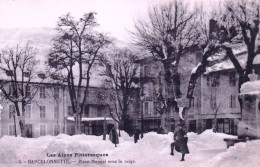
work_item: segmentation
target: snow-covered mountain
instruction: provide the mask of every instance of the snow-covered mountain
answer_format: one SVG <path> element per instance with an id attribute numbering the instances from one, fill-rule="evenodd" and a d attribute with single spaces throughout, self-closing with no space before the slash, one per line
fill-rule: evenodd
<path id="1" fill-rule="evenodd" d="M 17 45 L 18 44 L 25 44 L 28 42 L 35 48 L 38 50 L 37 59 L 40 60 L 40 66 L 38 70 L 42 71 L 46 70 L 45 69 L 44 63 L 47 57 L 49 51 L 51 47 L 51 41 L 55 34 L 55 30 L 51 28 L 28 28 L 24 29 L 20 28 L 6 29 L 1 29 L 0 27 L 0 50 L 6 47 L 13 47 Z M 99 74 L 101 70 L 102 69 L 97 69 L 93 70 L 92 68 L 92 77 L 90 81 L 90 85 L 96 87 L 102 86 L 103 84 L 103 78 Z"/>
<path id="2" fill-rule="evenodd" d="M 38 58 L 42 60 L 46 55 L 51 46 L 51 40 L 55 33 L 54 29 L 50 28 L 28 28 L 24 29 L 18 28 L 15 28 L 11 29 L 0 29 L 0 49 L 4 48 L 4 47 L 8 46 L 10 47 L 15 46 L 18 44 L 24 44 L 28 42 L 34 47 L 38 49 L 39 55 L 38 53 Z"/>

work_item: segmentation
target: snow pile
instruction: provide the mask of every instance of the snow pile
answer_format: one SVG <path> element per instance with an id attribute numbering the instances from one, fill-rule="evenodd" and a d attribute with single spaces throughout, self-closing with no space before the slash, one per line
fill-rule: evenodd
<path id="1" fill-rule="evenodd" d="M 231 167 L 229 166 L 243 167 L 247 166 L 256 167 L 260 165 L 260 160 L 259 156 L 260 152 L 260 140 L 255 140 L 257 141 L 252 141 L 244 143 L 239 143 L 232 147 L 231 147 L 225 152 L 218 155 L 213 159 L 211 161 L 214 166 L 223 167 Z"/>
<path id="2" fill-rule="evenodd" d="M 207 130 L 203 132 L 203 133 L 199 135 L 195 133 L 188 133 L 189 142 L 190 141 L 192 141 L 192 144 L 196 144 L 194 146 L 195 149 L 196 147 L 196 151 L 207 150 L 221 149 L 225 149 L 226 148 L 226 144 L 223 139 L 226 138 L 232 138 L 234 139 L 238 137 L 234 136 L 233 136 L 221 133 L 213 133 L 213 131 L 211 130 Z M 197 142 L 198 141 L 200 142 Z"/>
<path id="3" fill-rule="evenodd" d="M 258 81 L 253 81 L 247 82 L 243 84 L 242 85 L 240 91 L 241 89 L 241 94 L 260 94 L 260 80 L 256 80 Z"/>
<path id="4" fill-rule="evenodd" d="M 260 141 L 255 141 L 244 143 L 239 143 L 227 150 L 225 142 L 222 140 L 225 138 L 236 138 L 234 136 L 218 133 L 213 133 L 212 130 L 208 130 L 199 135 L 194 133 L 188 133 L 188 146 L 191 153 L 185 156 L 186 161 L 180 163 L 181 154 L 176 152 L 174 156 L 170 156 L 170 145 L 173 141 L 173 133 L 163 135 L 152 132 L 144 134 L 144 138 L 140 140 L 135 145 L 134 139 L 122 131 L 118 147 L 116 147 L 109 141 L 107 135 L 107 140 L 102 140 L 102 136 L 79 135 L 71 136 L 61 134 L 57 136 L 48 136 L 32 139 L 26 139 L 19 137 L 4 136 L 0 140 L 0 167 L 17 164 L 19 160 L 23 160 L 23 166 L 87 166 L 103 166 L 107 167 L 114 166 L 129 166 L 133 167 L 156 166 L 160 166 L 169 167 L 174 166 L 178 167 L 191 166 L 209 167 L 226 166 L 255 166 L 260 160 L 254 160 L 260 152 Z M 72 164 L 28 164 L 27 160 L 46 160 L 61 159 L 70 161 Z M 92 154 L 96 156 L 87 156 L 83 157 L 75 156 L 75 153 L 84 154 Z M 81 160 L 88 161 L 98 161 L 101 163 L 77 163 Z M 59 154 L 64 155 L 71 155 L 73 156 L 58 157 Z M 49 157 L 46 155 L 53 155 L 57 157 Z M 114 161 L 114 163 L 108 163 L 108 161 Z"/>

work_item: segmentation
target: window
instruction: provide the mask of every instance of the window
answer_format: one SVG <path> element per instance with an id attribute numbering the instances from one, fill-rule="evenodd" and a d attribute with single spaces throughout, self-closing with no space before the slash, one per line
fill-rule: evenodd
<path id="1" fill-rule="evenodd" d="M 217 131 L 221 133 L 224 133 L 224 119 L 217 119 Z"/>
<path id="2" fill-rule="evenodd" d="M 89 106 L 87 104 L 84 109 L 84 115 L 85 117 L 89 117 Z"/>
<path id="3" fill-rule="evenodd" d="M 25 117 L 27 118 L 31 118 L 31 105 L 26 105 L 25 108 Z"/>
<path id="4" fill-rule="evenodd" d="M 59 106 L 57 105 L 58 106 L 54 106 L 54 118 L 57 118 L 58 120 L 59 116 Z"/>
<path id="5" fill-rule="evenodd" d="M 148 115 L 148 111 L 149 113 L 148 108 L 148 104 L 150 103 L 146 102 L 144 104 L 144 111 L 145 115 Z"/>
<path id="6" fill-rule="evenodd" d="M 192 107 L 196 106 L 194 104 L 195 99 L 194 101 L 195 98 L 193 97 L 191 100 L 191 107 Z"/>
<path id="7" fill-rule="evenodd" d="M 224 133 L 230 134 L 230 119 L 224 119 L 224 128 L 223 126 L 224 130 Z"/>
<path id="8" fill-rule="evenodd" d="M 30 74 L 29 72 L 25 72 L 23 73 L 24 77 L 25 77 L 29 78 Z"/>
<path id="9" fill-rule="evenodd" d="M 211 87 L 218 87 L 219 85 L 219 83 L 220 75 L 216 74 L 214 75 L 212 75 L 211 78 Z"/>
<path id="10" fill-rule="evenodd" d="M 45 136 L 46 134 L 46 125 L 40 125 L 40 136 Z"/>
<path id="11" fill-rule="evenodd" d="M 14 96 L 14 89 L 12 85 L 9 85 L 9 95 Z"/>
<path id="12" fill-rule="evenodd" d="M 97 112 L 97 116 L 100 117 L 101 117 L 102 113 L 101 110 L 98 110 Z"/>
<path id="13" fill-rule="evenodd" d="M 56 87 L 54 89 L 54 98 L 57 99 L 59 98 L 59 89 L 60 88 Z"/>
<path id="14" fill-rule="evenodd" d="M 40 106 L 40 118 L 45 119 L 46 117 L 46 106 Z"/>
<path id="15" fill-rule="evenodd" d="M 229 85 L 232 86 L 236 86 L 236 73 L 234 72 L 230 72 L 229 75 Z"/>
<path id="16" fill-rule="evenodd" d="M 145 66 L 144 69 L 144 76 L 149 76 L 149 66 Z"/>
<path id="17" fill-rule="evenodd" d="M 73 116 L 73 111 L 72 106 L 68 106 L 68 115 Z"/>
<path id="18" fill-rule="evenodd" d="M 100 117 L 101 117 L 102 113 L 99 107 L 97 111 L 97 116 Z"/>
<path id="19" fill-rule="evenodd" d="M 54 125 L 54 135 L 57 136 L 60 132 L 60 126 L 58 125 Z"/>
<path id="20" fill-rule="evenodd" d="M 9 70 L 7 70 L 6 73 L 7 76 L 13 76 L 13 71 Z"/>
<path id="21" fill-rule="evenodd" d="M 45 87 L 40 87 L 40 98 L 46 98 L 45 89 Z"/>
<path id="22" fill-rule="evenodd" d="M 9 125 L 9 134 L 10 136 L 14 136 L 15 134 L 15 125 Z"/>
<path id="23" fill-rule="evenodd" d="M 216 109 L 216 97 L 212 96 L 211 95 L 210 104 L 212 109 Z"/>
<path id="24" fill-rule="evenodd" d="M 154 104 L 154 115 L 157 115 L 158 111 L 157 112 L 158 108 L 158 102 L 155 101 Z"/>
<path id="25" fill-rule="evenodd" d="M 101 117 L 102 115 L 102 111 L 104 111 L 104 106 L 98 106 L 97 111 L 97 116 Z"/>
<path id="26" fill-rule="evenodd" d="M 15 106 L 13 105 L 9 105 L 9 119 L 13 118 L 13 114 L 15 111 Z"/>
<path id="27" fill-rule="evenodd" d="M 235 108 L 236 106 L 236 96 L 235 95 L 231 95 L 230 98 L 230 108 Z"/>
<path id="28" fill-rule="evenodd" d="M 27 97 L 30 97 L 31 95 L 31 87 L 27 85 L 25 89 L 26 93 L 25 91 Z"/>
<path id="29" fill-rule="evenodd" d="M 46 77 L 45 74 L 41 73 L 39 73 L 38 76 L 39 78 L 44 79 Z"/>
<path id="30" fill-rule="evenodd" d="M 201 106 L 201 98 L 199 96 L 197 99 L 197 108 L 200 108 Z"/>
<path id="31" fill-rule="evenodd" d="M 210 86 L 210 76 L 207 76 L 207 86 Z"/>

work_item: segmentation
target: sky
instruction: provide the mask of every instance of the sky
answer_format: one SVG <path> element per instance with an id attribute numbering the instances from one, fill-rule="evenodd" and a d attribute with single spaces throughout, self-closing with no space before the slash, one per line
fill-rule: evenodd
<path id="1" fill-rule="evenodd" d="M 59 17 L 69 12 L 75 17 L 77 18 L 81 17 L 84 13 L 91 12 L 97 12 L 97 20 L 100 25 L 100 30 L 116 38 L 121 41 L 129 41 L 128 31 L 133 30 L 134 20 L 140 17 L 145 17 L 149 8 L 155 5 L 161 3 L 168 2 L 171 0 L 0 0 L 0 28 L 10 29 L 11 28 L 34 28 L 47 27 L 54 28 Z M 210 1 L 211 3 L 220 0 L 185 0 L 187 1 L 208 3 Z"/>

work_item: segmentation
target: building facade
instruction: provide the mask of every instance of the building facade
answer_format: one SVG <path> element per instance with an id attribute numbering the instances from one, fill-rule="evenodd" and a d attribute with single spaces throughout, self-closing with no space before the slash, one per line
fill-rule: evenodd
<path id="1" fill-rule="evenodd" d="M 242 110 L 238 99 L 239 97 L 238 83 L 239 79 L 238 73 L 236 71 L 230 60 L 226 60 L 215 64 L 207 68 L 205 73 L 198 79 L 197 83 L 200 93 L 194 93 L 194 102 L 196 99 L 201 100 L 201 104 L 197 103 L 197 108 L 193 117 L 190 110 L 187 114 L 187 123 L 190 128 L 188 129 L 191 131 L 201 132 L 207 129 L 214 129 L 218 132 L 236 135 L 238 134 L 238 125 L 242 118 L 243 114 L 248 111 L 243 109 L 243 102 L 242 105 Z M 260 63 L 259 61 L 260 55 L 257 55 L 255 59 L 253 68 L 256 74 L 257 78 L 260 78 Z M 245 66 L 246 59 L 247 57 L 247 53 L 243 52 L 236 55 L 238 60 L 243 68 Z M 195 126 L 191 126 L 192 123 Z"/>
<path id="2" fill-rule="evenodd" d="M 161 114 L 158 110 L 158 106 L 161 102 L 158 99 L 158 94 L 162 94 L 163 97 L 170 97 L 166 94 L 169 92 L 168 89 L 174 89 L 174 84 L 171 88 L 167 88 L 165 77 L 164 69 L 163 65 L 161 61 L 154 58 L 154 57 L 150 56 L 140 60 L 138 62 L 140 65 L 140 84 L 141 94 L 140 98 L 141 104 L 141 108 L 140 114 L 138 119 L 139 125 L 139 129 L 143 125 L 144 132 L 153 131 L 157 131 L 162 126 L 166 132 L 174 131 L 174 129 L 178 121 L 176 121 L 180 115 L 172 108 L 170 112 L 166 114 Z M 190 74 L 193 68 L 197 65 L 200 60 L 200 50 L 197 48 L 192 48 L 182 56 L 179 64 L 178 71 L 180 78 L 180 90 L 182 94 L 182 98 L 180 99 L 185 99 L 188 87 Z M 189 110 L 194 112 L 192 113 L 193 119 L 197 108 L 193 108 Z M 195 91 L 201 91 L 197 87 Z"/>
<path id="3" fill-rule="evenodd" d="M 236 135 L 238 134 L 238 125 L 242 118 L 241 108 L 238 99 L 239 95 L 238 86 L 238 81 L 239 77 L 231 61 L 227 59 L 216 62 L 212 61 L 204 74 L 200 76 L 197 80 L 192 99 L 190 108 L 186 109 L 183 113 L 186 128 L 190 131 L 201 133 L 203 131 L 207 129 L 214 129 L 219 132 Z M 143 93 L 141 97 L 141 102 L 142 104 L 141 111 L 139 118 L 139 127 L 141 127 L 141 122 L 143 122 L 144 130 L 145 132 L 150 131 L 156 131 L 160 126 L 163 119 L 166 123 L 166 127 L 168 131 L 173 131 L 176 118 L 180 116 L 176 112 L 171 111 L 170 115 L 163 117 L 155 110 L 158 103 L 156 99 L 156 93 L 161 91 L 164 95 L 167 93 L 163 67 L 161 62 L 151 57 L 148 57 L 139 61 L 141 70 L 140 75 L 141 76 L 140 89 L 143 89 Z M 182 98 L 185 99 L 192 70 L 199 62 L 201 52 L 198 50 L 191 50 L 190 52 L 183 56 L 180 60 L 178 71 L 180 75 Z M 246 57 L 247 59 L 247 53 L 239 45 L 234 48 L 236 56 L 242 67 L 245 67 Z M 257 55 L 254 64 L 254 69 L 259 79 L 260 77 L 260 67 L 259 55 Z"/>
<path id="4" fill-rule="evenodd" d="M 36 137 L 48 135 L 57 135 L 61 133 L 72 135 L 74 134 L 74 119 L 68 92 L 65 86 L 56 85 L 42 84 L 34 98 L 30 104 L 26 105 L 25 110 L 25 121 L 26 137 Z M 108 127 L 107 130 L 113 125 L 118 124 L 111 118 L 110 114 L 115 108 L 115 101 L 112 97 L 113 91 L 112 89 L 90 87 L 86 103 L 85 104 L 83 116 L 82 121 L 82 133 L 88 134 L 99 135 L 103 134 L 103 125 L 105 121 Z M 15 135 L 15 129 L 17 130 L 17 134 L 20 134 L 20 131 L 18 123 L 18 118 L 16 114 L 14 114 L 14 105 L 8 100 L 4 99 L 2 102 L 3 108 L 1 115 L 1 136 L 6 135 Z M 16 122 L 16 125 L 13 123 Z"/>

